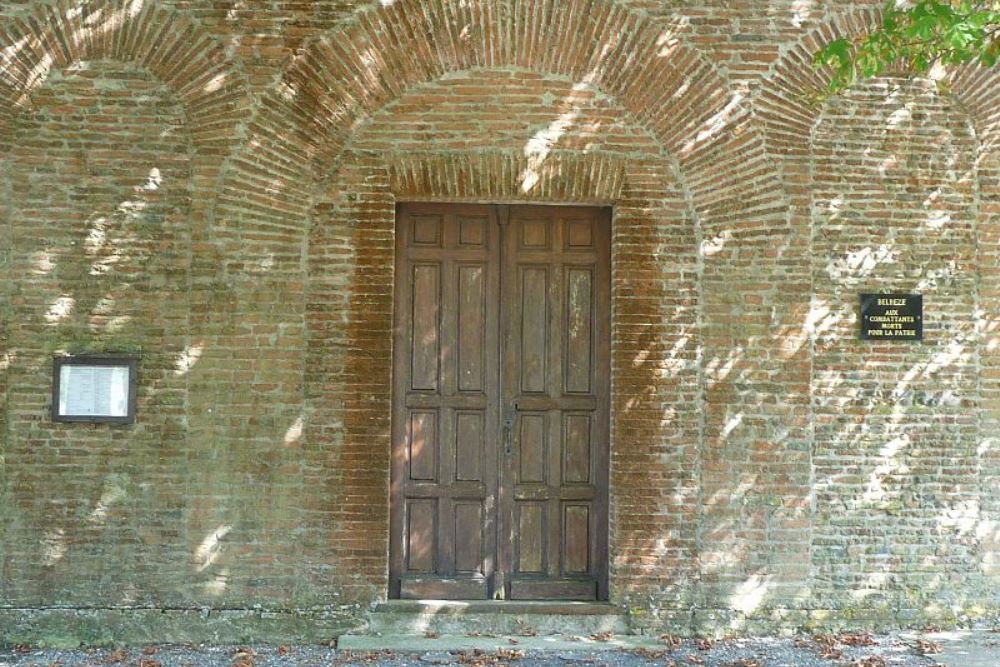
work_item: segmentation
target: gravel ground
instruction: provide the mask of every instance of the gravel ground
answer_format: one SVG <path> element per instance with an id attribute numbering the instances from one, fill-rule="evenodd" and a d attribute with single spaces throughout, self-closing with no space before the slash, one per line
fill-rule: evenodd
<path id="1" fill-rule="evenodd" d="M 715 641 L 668 641 L 664 649 L 542 651 L 513 647 L 499 652 L 463 651 L 405 652 L 350 652 L 322 646 L 149 646 L 145 648 L 79 650 L 46 650 L 23 647 L 0 649 L 0 667 L 92 667 L 114 665 L 125 667 L 344 667 L 351 665 L 370 667 L 431 667 L 435 665 L 454 665 L 458 667 L 684 667 L 695 665 L 711 667 L 925 667 L 937 664 L 933 655 L 922 655 L 918 646 L 894 635 L 855 634 L 794 639 L 757 638 Z M 936 647 L 924 644 L 923 650 L 933 652 Z"/>

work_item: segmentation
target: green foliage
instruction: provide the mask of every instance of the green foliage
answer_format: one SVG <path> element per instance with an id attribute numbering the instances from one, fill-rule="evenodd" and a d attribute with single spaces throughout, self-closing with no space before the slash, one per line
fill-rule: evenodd
<path id="1" fill-rule="evenodd" d="M 926 73 L 937 64 L 952 65 L 975 62 L 985 66 L 994 66 L 1000 57 L 1000 0 L 919 0 L 904 4 L 895 0 L 889 0 L 885 6 L 883 23 L 869 34 L 853 39 L 839 38 L 825 45 L 815 56 L 816 65 L 833 67 L 833 77 L 829 85 L 830 92 L 836 92 L 848 87 L 859 78 L 867 78 L 883 74 L 896 64 L 917 75 Z"/>

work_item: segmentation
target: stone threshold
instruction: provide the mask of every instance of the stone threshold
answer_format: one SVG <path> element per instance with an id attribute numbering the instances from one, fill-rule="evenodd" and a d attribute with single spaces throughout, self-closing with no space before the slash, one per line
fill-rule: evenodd
<path id="1" fill-rule="evenodd" d="M 607 602 L 563 601 L 534 601 L 480 600 L 460 601 L 452 600 L 424 600 L 391 600 L 379 603 L 375 608 L 375 613 L 422 613 L 445 614 L 547 614 L 570 615 L 611 615 L 624 613 L 623 609 Z"/>
<path id="2" fill-rule="evenodd" d="M 436 654 L 446 654 L 452 651 L 480 650 L 490 652 L 503 650 L 608 651 L 644 648 L 651 649 L 665 649 L 663 642 L 647 636 L 615 635 L 598 639 L 587 636 L 565 635 L 527 636 L 496 636 L 442 635 L 434 637 L 419 635 L 344 635 L 337 640 L 338 650 L 361 651 L 373 651 L 416 652 Z"/>
<path id="3" fill-rule="evenodd" d="M 405 637 L 407 642 L 440 635 L 456 638 L 466 637 L 475 640 L 482 638 L 507 637 L 506 642 L 511 645 L 509 638 L 543 636 L 561 636 L 582 637 L 629 634 L 628 619 L 623 609 L 606 602 L 524 601 L 495 601 L 479 600 L 461 601 L 439 600 L 389 600 L 378 604 L 368 616 L 368 629 L 358 636 L 390 638 Z M 468 643 L 468 648 L 483 648 L 475 641 Z"/>

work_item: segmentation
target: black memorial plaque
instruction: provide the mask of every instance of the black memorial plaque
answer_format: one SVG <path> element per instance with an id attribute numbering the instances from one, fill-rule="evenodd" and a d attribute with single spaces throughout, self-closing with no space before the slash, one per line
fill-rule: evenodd
<path id="1" fill-rule="evenodd" d="M 922 295 L 904 294 L 861 294 L 861 339 L 866 340 L 922 340 Z"/>

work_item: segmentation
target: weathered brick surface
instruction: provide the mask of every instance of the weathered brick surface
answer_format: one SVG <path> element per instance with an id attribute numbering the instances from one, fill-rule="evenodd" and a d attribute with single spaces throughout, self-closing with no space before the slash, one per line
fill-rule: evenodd
<path id="1" fill-rule="evenodd" d="M 813 309 L 815 325 L 813 386 L 815 490 L 814 594 L 838 597 L 844 588 L 858 604 L 919 609 L 935 601 L 947 605 L 961 598 L 978 578 L 976 523 L 980 516 L 978 359 L 981 353 L 977 317 L 979 306 L 976 263 L 975 137 L 955 102 L 936 96 L 926 84 L 890 80 L 856 89 L 825 105 L 812 139 L 813 195 Z M 923 294 L 929 305 L 924 322 L 925 342 L 917 346 L 857 340 L 857 292 L 881 288 Z"/>
<path id="2" fill-rule="evenodd" d="M 186 381 L 174 368 L 188 337 L 190 140 L 181 107 L 167 87 L 141 70 L 98 60 L 77 74 L 52 74 L 33 94 L 34 111 L 19 118 L 5 163 L 7 216 L 11 234 L 11 275 L 16 276 L 9 298 L 8 352 L 16 357 L 8 370 L 6 410 L 10 424 L 5 437 L 5 459 L 12 462 L 10 506 L 17 514 L 6 528 L 5 598 L 39 605 L 47 601 L 84 605 L 96 595 L 122 594 L 137 601 L 155 599 L 162 586 L 183 570 L 184 550 L 168 518 L 183 501 Z M 140 400 L 150 417 L 130 429 L 92 429 L 51 423 L 48 414 L 52 354 L 104 350 L 143 352 Z M 123 145 L 107 145 L 106 132 L 118 135 Z M 77 542 L 91 545 L 87 550 L 72 550 Z"/>
<path id="3" fill-rule="evenodd" d="M 400 200 L 576 202 L 614 205 L 611 508 L 611 593 L 639 625 L 723 631 L 827 623 L 836 609 L 847 624 L 898 624 L 995 611 L 1000 555 L 998 339 L 1000 207 L 999 114 L 996 74 L 971 69 L 949 74 L 946 86 L 888 77 L 824 101 L 814 94 L 826 82 L 810 56 L 826 38 L 868 30 L 882 3 L 781 0 L 413 0 L 273 2 L 19 0 L 0 4 L 0 495 L 0 606 L 10 607 L 274 608 L 341 618 L 386 595 L 394 206 Z M 140 353 L 140 421 L 129 427 L 53 425 L 47 415 L 52 354 L 98 350 Z M 926 342 L 896 345 L 857 341 L 857 293 L 887 289 L 925 294 Z"/>

